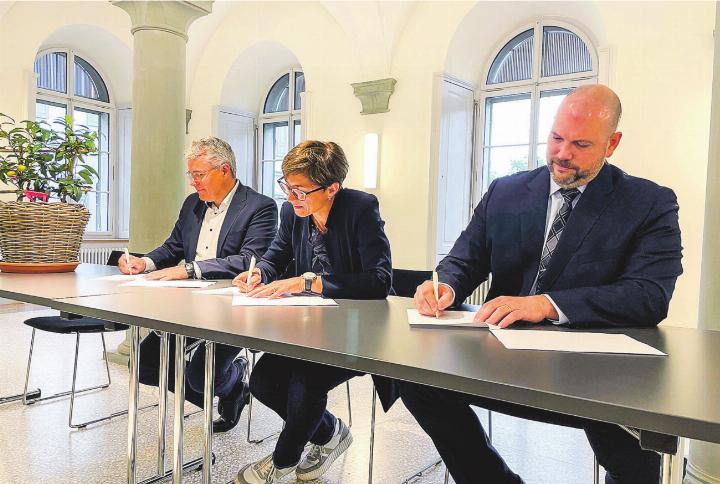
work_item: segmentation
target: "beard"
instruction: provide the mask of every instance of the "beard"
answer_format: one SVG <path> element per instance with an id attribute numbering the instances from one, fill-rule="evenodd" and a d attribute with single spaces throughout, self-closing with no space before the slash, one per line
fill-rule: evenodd
<path id="1" fill-rule="evenodd" d="M 547 161 L 547 165 L 551 176 L 554 182 L 561 187 L 567 189 L 580 187 L 587 184 L 595 178 L 604 165 L 604 158 L 590 168 L 583 171 L 566 160 L 561 160 L 556 158 L 552 158 Z M 560 176 L 555 172 L 554 165 L 558 165 L 564 168 L 572 170 L 570 173 Z"/>

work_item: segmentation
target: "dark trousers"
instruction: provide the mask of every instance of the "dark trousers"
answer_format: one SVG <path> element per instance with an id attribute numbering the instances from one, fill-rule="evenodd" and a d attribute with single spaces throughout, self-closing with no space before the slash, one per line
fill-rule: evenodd
<path id="1" fill-rule="evenodd" d="M 400 382 L 401 399 L 423 429 L 431 438 L 452 476 L 458 484 L 498 484 L 523 482 L 520 477 L 510 470 L 491 443 L 470 405 L 476 406 L 522 418 L 583 429 L 599 462 L 606 470 L 606 484 L 658 484 L 660 468 L 660 457 L 657 453 L 643 450 L 635 438 L 616 425 L 568 416 L 522 406 L 431 387 Z"/>
<path id="2" fill-rule="evenodd" d="M 286 422 L 278 439 L 272 458 L 277 467 L 287 467 L 295 465 L 299 462 L 305 445 L 309 442 L 320 445 L 326 444 L 332 437 L 337 419 L 326 409 L 328 392 L 337 386 L 363 373 L 274 355 L 265 353 L 260 359 L 251 374 L 250 389 L 253 396 L 277 413 Z"/>
<path id="3" fill-rule="evenodd" d="M 216 343 L 214 373 L 214 391 L 216 396 L 223 397 L 227 396 L 242 376 L 236 365 L 231 364 L 239 353 L 240 348 Z M 205 357 L 205 344 L 200 344 L 195 350 L 190 360 L 186 365 L 185 382 L 185 399 L 199 407 L 203 408 Z M 160 338 L 155 332 L 152 332 L 140 342 L 139 382 L 146 385 L 159 386 Z M 168 389 L 174 392 L 175 346 L 175 335 L 169 335 L 168 353 L 169 357 L 168 374 Z M 188 346 L 198 340 L 191 338 L 186 338 Z"/>

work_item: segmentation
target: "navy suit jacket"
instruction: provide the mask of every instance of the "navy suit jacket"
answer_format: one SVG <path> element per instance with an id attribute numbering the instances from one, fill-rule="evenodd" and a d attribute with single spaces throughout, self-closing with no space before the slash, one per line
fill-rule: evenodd
<path id="1" fill-rule="evenodd" d="M 374 195 L 346 188 L 340 190 L 336 195 L 326 223 L 327 232 L 324 236 L 328 257 L 333 270 L 332 274 L 322 276 L 323 296 L 331 298 L 364 299 L 384 299 L 390 291 L 392 276 L 392 268 L 389 242 L 384 232 L 384 222 L 380 217 L 378 201 Z M 265 283 L 287 277 L 298 276 L 312 269 L 311 260 L 306 249 L 310 234 L 310 217 L 297 217 L 290 203 L 286 202 L 281 208 L 280 223 L 277 235 L 258 265 Z"/>
<path id="2" fill-rule="evenodd" d="M 390 244 L 384 232 L 384 222 L 380 217 L 378 199 L 373 195 L 355 190 L 344 188 L 337 193 L 328 217 L 324 239 L 329 260 L 333 269 L 333 274 L 322 276 L 323 296 L 331 298 L 364 299 L 384 299 L 389 293 L 392 281 L 392 270 Z M 286 202 L 281 208 L 280 225 L 277 235 L 259 265 L 265 283 L 287 277 L 297 276 L 312 269 L 307 249 L 310 232 L 310 217 L 297 217 L 290 203 Z M 400 395 L 393 380 L 373 374 L 374 383 L 383 407 L 387 412 Z"/>
<path id="3" fill-rule="evenodd" d="M 275 236 L 277 224 L 277 206 L 271 198 L 256 192 L 238 182 L 238 187 L 229 205 L 218 239 L 217 258 L 197 262 L 204 279 L 229 279 L 246 270 L 253 255 L 259 260 Z M 147 254 L 159 269 L 176 265 L 183 259 L 188 262 L 194 262 L 199 234 L 208 205 L 195 193 L 188 196 L 182 206 L 178 219 L 170 236 L 162 245 Z"/>
<path id="4" fill-rule="evenodd" d="M 682 272 L 681 259 L 682 253 L 677 200 L 673 191 L 647 180 L 630 176 L 607 162 L 597 176 L 587 186 L 573 210 L 543 278 L 543 292 L 547 293 L 568 318 L 572 327 L 654 326 L 665 318 L 677 278 Z M 549 170 L 544 167 L 495 180 L 475 210 L 471 221 L 437 269 L 442 282 L 448 283 L 456 291 L 456 302 L 462 302 L 491 272 L 492 281 L 487 300 L 503 295 L 516 296 L 528 295 L 537 273 L 544 241 L 549 190 Z"/>

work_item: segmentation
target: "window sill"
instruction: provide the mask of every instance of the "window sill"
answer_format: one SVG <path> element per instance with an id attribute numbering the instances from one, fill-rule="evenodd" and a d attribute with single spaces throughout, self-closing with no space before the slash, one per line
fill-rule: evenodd
<path id="1" fill-rule="evenodd" d="M 129 239 L 113 238 L 89 238 L 81 240 L 83 244 L 89 243 L 94 244 L 127 244 L 129 241 Z"/>

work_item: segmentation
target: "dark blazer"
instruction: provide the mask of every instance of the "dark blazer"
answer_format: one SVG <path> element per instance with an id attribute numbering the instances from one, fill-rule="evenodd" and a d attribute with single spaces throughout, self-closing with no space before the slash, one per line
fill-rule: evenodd
<path id="1" fill-rule="evenodd" d="M 355 190 L 344 188 L 337 193 L 326 224 L 327 231 L 324 238 L 328 256 L 334 273 L 323 277 L 323 296 L 331 298 L 364 299 L 384 299 L 389 294 L 392 280 L 392 268 L 389 242 L 384 232 L 384 222 L 380 217 L 378 201 L 374 195 Z M 282 207 L 278 232 L 270 247 L 258 265 L 265 282 L 298 275 L 311 270 L 311 261 L 305 248 L 310 236 L 310 217 L 301 218 L 295 215 L 291 204 L 287 201 Z M 372 375 L 383 408 L 388 411 L 399 395 L 393 380 L 380 376 Z"/>
<path id="2" fill-rule="evenodd" d="M 384 299 L 390 291 L 392 275 L 390 248 L 389 242 L 384 232 L 384 222 L 380 216 L 377 198 L 372 194 L 345 188 L 337 193 L 326 222 L 327 232 L 324 236 L 328 256 L 334 273 L 322 277 L 324 296 L 331 298 L 364 299 Z M 280 223 L 276 237 L 257 266 L 262 271 L 263 283 L 287 277 L 297 276 L 311 270 L 311 260 L 306 249 L 310 234 L 310 217 L 303 218 L 296 216 L 290 203 L 286 202 L 281 208 Z"/>
<path id="3" fill-rule="evenodd" d="M 197 262 L 204 279 L 229 279 L 246 270 L 253 255 L 259 260 L 275 236 L 277 224 L 277 206 L 271 198 L 256 192 L 238 182 L 238 187 L 231 201 L 218 238 L 217 258 Z M 194 261 L 200 231 L 208 205 L 195 193 L 188 196 L 182 206 L 178 219 L 170 236 L 162 245 L 146 255 L 153 261 L 158 269 L 174 266 L 184 259 L 189 262 Z"/>
<path id="4" fill-rule="evenodd" d="M 595 179 L 590 182 L 572 211 L 543 279 L 543 292 L 547 293 L 568 318 L 572 327 L 653 326 L 665 319 L 677 277 L 682 273 L 681 259 L 682 253 L 677 200 L 673 191 L 647 180 L 630 176 L 607 162 Z M 549 170 L 544 167 L 495 180 L 475 210 L 471 221 L 437 269 L 441 280 L 452 286 L 456 293 L 456 302 L 462 302 L 492 272 L 492 281 L 487 300 L 503 295 L 528 295 L 537 273 L 544 240 L 549 189 Z"/>

